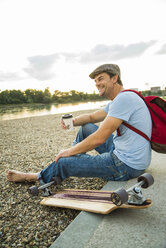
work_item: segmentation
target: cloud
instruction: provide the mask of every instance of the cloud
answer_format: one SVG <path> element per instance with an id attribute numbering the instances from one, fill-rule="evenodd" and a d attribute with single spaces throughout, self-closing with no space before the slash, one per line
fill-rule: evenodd
<path id="1" fill-rule="evenodd" d="M 10 81 L 23 79 L 19 76 L 19 74 L 15 72 L 4 72 L 0 71 L 0 81 Z"/>
<path id="2" fill-rule="evenodd" d="M 159 50 L 155 53 L 161 55 L 166 54 L 166 44 L 163 44 L 163 45 L 160 50 Z"/>
<path id="3" fill-rule="evenodd" d="M 94 47 L 91 51 L 86 53 L 82 53 L 80 60 L 81 63 L 94 62 L 104 61 L 117 60 L 128 58 L 131 58 L 140 56 L 150 47 L 157 42 L 155 41 L 150 41 L 146 43 L 145 42 L 141 42 L 127 45 L 128 46 L 120 45 L 113 45 L 107 46 L 109 45 L 100 44 Z"/>
<path id="4" fill-rule="evenodd" d="M 75 53 L 61 53 L 60 56 L 63 56 L 67 62 L 69 61 L 73 61 L 73 62 L 80 59 L 79 58 L 80 55 Z"/>
<path id="5" fill-rule="evenodd" d="M 47 80 L 52 78 L 55 77 L 55 73 L 53 71 L 52 73 L 52 68 L 55 62 L 60 58 L 60 54 L 52 54 L 50 55 L 41 55 L 33 56 L 28 58 L 29 65 L 27 68 L 23 68 L 24 71 L 32 77 L 37 79 L 40 80 Z"/>
<path id="6" fill-rule="evenodd" d="M 137 57 L 142 55 L 145 51 L 156 43 L 156 41 L 150 41 L 148 42 L 144 42 L 134 43 L 124 46 L 126 45 L 111 45 L 99 44 L 97 45 L 92 49 L 88 52 L 76 53 L 69 53 L 65 52 L 61 53 L 55 53 L 48 55 L 40 55 L 29 57 L 27 58 L 29 63 L 29 65 L 25 68 L 23 68 L 24 73 L 25 72 L 31 77 L 42 81 L 47 80 L 54 78 L 55 78 L 56 74 L 54 70 L 53 72 L 53 67 L 56 63 L 56 62 L 62 58 L 67 62 L 77 62 L 82 64 L 94 62 L 117 60 L 128 58 L 132 58 Z"/>

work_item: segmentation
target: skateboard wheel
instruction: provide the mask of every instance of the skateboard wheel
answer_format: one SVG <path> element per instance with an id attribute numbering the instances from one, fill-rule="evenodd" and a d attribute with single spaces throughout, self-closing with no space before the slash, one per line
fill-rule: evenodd
<path id="1" fill-rule="evenodd" d="M 29 194 L 34 195 L 32 196 L 37 196 L 39 194 L 39 190 L 38 187 L 34 186 L 30 187 L 28 190 Z"/>
<path id="2" fill-rule="evenodd" d="M 147 188 L 153 184 L 154 183 L 154 179 L 152 175 L 148 173 L 144 173 L 144 174 L 138 177 L 138 182 L 143 181 L 144 181 L 143 185 L 140 187 L 144 188 Z"/>
<path id="3" fill-rule="evenodd" d="M 112 193 L 111 196 L 111 200 L 115 205 L 120 206 L 124 203 L 128 201 L 128 194 L 126 190 L 125 189 L 122 189 L 118 190 Z"/>

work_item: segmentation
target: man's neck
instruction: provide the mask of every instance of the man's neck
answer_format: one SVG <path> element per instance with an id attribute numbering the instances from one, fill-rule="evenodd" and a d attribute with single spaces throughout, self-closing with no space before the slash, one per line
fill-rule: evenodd
<path id="1" fill-rule="evenodd" d="M 124 90 L 123 86 L 119 84 L 115 84 L 117 85 L 115 86 L 114 91 L 112 95 L 111 100 L 113 100 L 120 92 Z"/>

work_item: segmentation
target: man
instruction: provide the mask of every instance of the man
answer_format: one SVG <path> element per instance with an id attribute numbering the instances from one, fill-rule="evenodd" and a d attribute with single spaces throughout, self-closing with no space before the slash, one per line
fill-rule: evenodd
<path id="1" fill-rule="evenodd" d="M 98 177 L 103 178 L 106 180 L 117 180 L 121 181 L 136 177 L 142 174 L 149 165 L 151 160 L 151 148 L 150 143 L 144 138 L 123 125 L 123 121 L 127 122 L 145 133 L 150 139 L 151 135 L 152 125 L 150 114 L 146 105 L 142 99 L 138 95 L 133 92 L 123 92 L 123 85 L 121 81 L 120 68 L 114 64 L 104 64 L 95 69 L 89 76 L 95 81 L 100 96 L 106 96 L 111 102 L 103 109 L 90 114 L 85 114 L 74 118 L 73 122 L 74 126 L 81 126 L 75 141 L 73 142 L 73 146 L 65 150 L 60 151 L 55 160 L 46 168 L 39 173 L 25 173 L 17 171 L 9 171 L 6 178 L 10 181 L 42 181 L 45 183 L 52 181 L 53 177 L 62 180 L 71 176 L 84 177 Z M 100 154 L 93 156 L 85 153 L 92 150 L 95 149 Z M 112 135 L 119 128 L 121 135 Z M 98 128 L 94 123 L 102 122 Z M 62 128 L 66 128 L 64 123 L 62 120 Z"/>

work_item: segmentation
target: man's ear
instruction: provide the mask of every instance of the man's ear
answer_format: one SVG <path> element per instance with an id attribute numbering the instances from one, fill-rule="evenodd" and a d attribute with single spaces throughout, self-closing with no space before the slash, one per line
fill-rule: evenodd
<path id="1" fill-rule="evenodd" d="M 113 83 L 116 83 L 118 80 L 118 75 L 114 75 L 113 78 Z"/>

